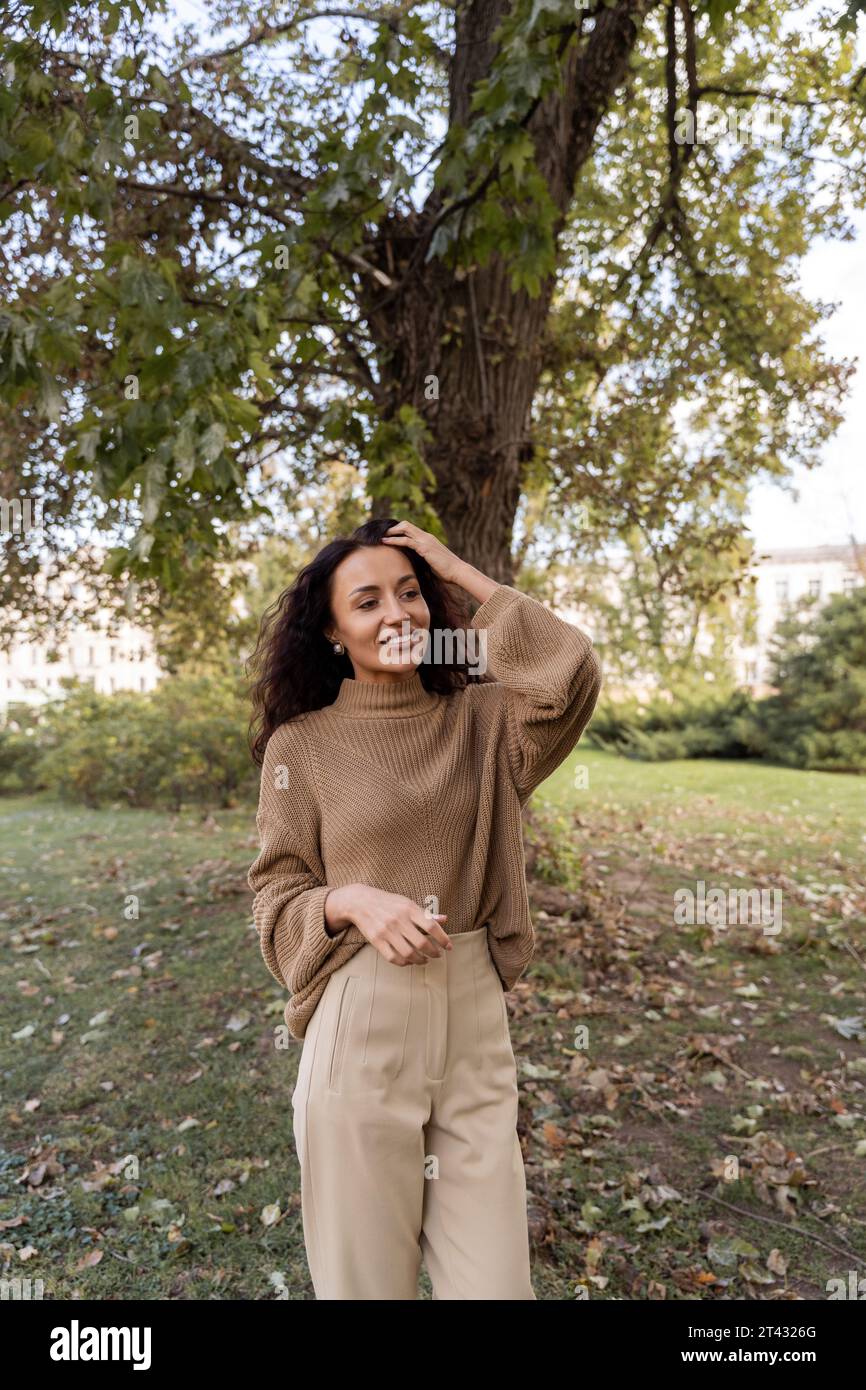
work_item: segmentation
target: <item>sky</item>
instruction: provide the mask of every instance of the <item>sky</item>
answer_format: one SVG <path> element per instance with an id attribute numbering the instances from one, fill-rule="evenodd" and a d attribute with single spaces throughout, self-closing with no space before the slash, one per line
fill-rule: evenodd
<path id="1" fill-rule="evenodd" d="M 748 520 L 749 532 L 760 549 L 845 543 L 852 535 L 866 543 L 866 366 L 863 355 L 866 344 L 866 212 L 853 218 L 856 235 L 852 242 L 828 241 L 816 242 L 801 263 L 801 290 L 808 299 L 838 304 L 836 311 L 820 326 L 825 355 L 832 360 L 860 360 L 843 406 L 845 419 L 834 437 L 824 446 L 821 465 L 812 470 L 797 469 L 784 489 L 776 482 L 758 483 L 752 490 Z M 204 0 L 169 0 L 175 22 L 198 23 L 204 35 L 209 28 L 208 8 Z M 320 47 L 327 51 L 334 28 L 334 20 L 311 24 Z M 859 62 L 866 62 L 866 24 L 861 20 L 858 32 Z M 808 2 L 800 11 L 791 11 L 792 28 L 804 22 L 810 7 Z M 218 46 L 204 38 L 201 49 Z"/>
<path id="2" fill-rule="evenodd" d="M 827 356 L 834 360 L 860 358 L 843 407 L 845 419 L 834 437 L 824 446 L 820 468 L 796 471 L 793 480 L 800 496 L 794 499 L 776 485 L 760 484 L 753 489 L 749 519 L 750 531 L 760 548 L 844 544 L 852 534 L 861 542 L 866 542 L 866 378 L 866 214 L 856 218 L 857 235 L 855 241 L 815 243 L 801 264 L 801 287 L 807 299 L 838 303 L 838 310 L 820 325 Z"/>

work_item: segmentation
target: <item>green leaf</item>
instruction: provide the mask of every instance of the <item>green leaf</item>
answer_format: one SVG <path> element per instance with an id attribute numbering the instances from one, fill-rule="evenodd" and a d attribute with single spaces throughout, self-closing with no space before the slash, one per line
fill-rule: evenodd
<path id="1" fill-rule="evenodd" d="M 142 520 L 145 526 L 151 526 L 158 517 L 166 490 L 165 472 L 161 461 L 154 459 L 148 465 L 143 482 L 141 498 Z"/>
<path id="2" fill-rule="evenodd" d="M 212 464 L 222 452 L 224 447 L 227 433 L 225 425 L 219 422 L 213 422 L 202 436 L 199 442 L 199 457 L 203 463 Z"/>
<path id="3" fill-rule="evenodd" d="M 517 137 L 505 145 L 500 160 L 502 170 L 513 169 L 515 177 L 515 182 L 520 183 L 523 175 L 523 171 L 526 160 L 534 156 L 534 142 L 526 131 L 522 131 Z"/>
<path id="4" fill-rule="evenodd" d="M 180 473 L 182 481 L 188 482 L 191 477 L 196 465 L 195 440 L 193 429 L 189 423 L 185 423 L 179 431 L 174 441 L 172 457 Z"/>
<path id="5" fill-rule="evenodd" d="M 720 34 L 723 30 L 725 17 L 736 10 L 740 0 L 706 0 L 706 9 L 709 15 L 711 26 L 715 34 Z"/>
<path id="6" fill-rule="evenodd" d="M 258 380 L 269 385 L 273 379 L 271 370 L 264 358 L 257 351 L 250 354 L 249 361 L 255 375 Z"/>

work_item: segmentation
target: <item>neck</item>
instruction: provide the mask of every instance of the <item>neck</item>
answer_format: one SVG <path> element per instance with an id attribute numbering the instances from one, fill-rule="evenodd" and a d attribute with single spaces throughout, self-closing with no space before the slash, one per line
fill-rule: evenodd
<path id="1" fill-rule="evenodd" d="M 416 668 L 408 675 L 398 680 L 380 681 L 364 681 L 353 678 L 344 678 L 336 698 L 330 708 L 340 715 L 351 718 L 385 718 L 395 716 L 410 716 L 428 713 L 438 705 L 439 696 L 427 691 Z"/>

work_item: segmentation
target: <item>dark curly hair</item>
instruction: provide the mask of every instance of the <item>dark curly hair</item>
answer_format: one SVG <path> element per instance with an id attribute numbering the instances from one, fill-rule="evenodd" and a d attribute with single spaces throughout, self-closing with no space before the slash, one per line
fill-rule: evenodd
<path id="1" fill-rule="evenodd" d="M 338 538 L 326 545 L 264 613 L 256 647 L 246 666 L 247 674 L 254 677 L 250 692 L 254 711 L 249 734 L 250 749 L 254 762 L 261 766 L 267 744 L 277 726 L 303 713 L 330 705 L 336 698 L 343 679 L 353 674 L 349 654 L 336 655 L 323 630 L 333 622 L 331 607 L 331 578 L 337 566 L 347 555 L 362 547 L 377 546 L 396 518 L 368 520 L 347 538 Z M 446 585 L 414 549 L 402 546 L 388 546 L 406 556 L 415 572 L 419 589 L 429 609 L 431 630 L 465 628 L 468 615 L 461 612 Z M 471 684 L 492 680 L 491 676 L 472 672 L 465 661 L 448 665 L 424 662 L 417 668 L 423 685 L 430 692 L 447 694 Z"/>

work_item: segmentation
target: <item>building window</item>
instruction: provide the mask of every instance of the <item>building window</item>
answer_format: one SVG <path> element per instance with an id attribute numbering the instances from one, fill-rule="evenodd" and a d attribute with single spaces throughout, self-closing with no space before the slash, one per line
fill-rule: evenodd
<path id="1" fill-rule="evenodd" d="M 849 595 L 854 592 L 856 580 L 854 574 L 844 574 L 842 582 L 842 590 L 844 594 Z"/>
<path id="2" fill-rule="evenodd" d="M 143 693 L 146 689 L 146 678 L 142 676 L 140 679 L 140 689 Z"/>
<path id="3" fill-rule="evenodd" d="M 787 578 L 780 578 L 776 580 L 776 598 L 779 603 L 787 603 L 789 598 L 789 583 Z"/>
<path id="4" fill-rule="evenodd" d="M 109 650 L 109 659 L 112 664 L 116 661 L 116 647 L 112 644 Z"/>
<path id="5" fill-rule="evenodd" d="M 88 647 L 88 664 L 91 666 L 95 665 L 95 650 L 93 646 Z"/>
<path id="6" fill-rule="evenodd" d="M 749 662 L 746 666 L 746 681 L 750 683 L 756 683 L 757 679 L 757 662 Z"/>
<path id="7" fill-rule="evenodd" d="M 820 598 L 821 594 L 821 579 L 818 578 L 808 580 L 808 593 L 810 597 Z"/>

